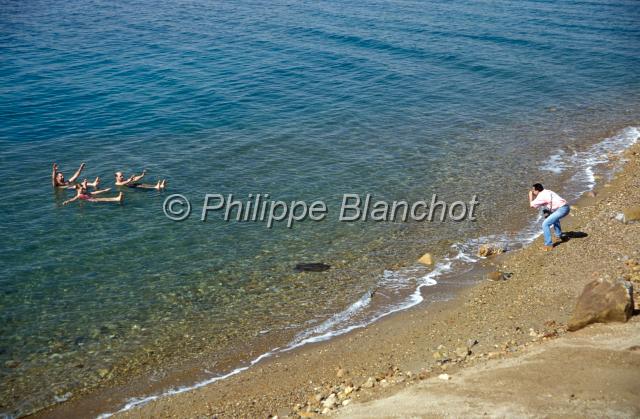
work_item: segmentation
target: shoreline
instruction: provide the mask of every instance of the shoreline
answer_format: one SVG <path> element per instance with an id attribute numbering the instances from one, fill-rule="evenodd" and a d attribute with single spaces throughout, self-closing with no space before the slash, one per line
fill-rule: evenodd
<path id="1" fill-rule="evenodd" d="M 307 397 L 340 378 L 347 376 L 355 386 L 362 385 L 368 377 L 384 374 L 389 368 L 410 372 L 416 377 L 427 368 L 430 351 L 438 351 L 432 340 L 438 335 L 435 330 L 450 322 L 452 313 L 464 302 L 487 298 L 481 291 L 488 287 L 487 293 L 497 284 L 483 282 L 462 290 L 451 300 L 422 304 L 387 316 L 365 327 L 320 343 L 311 343 L 284 354 L 275 354 L 252 368 L 225 380 L 225 387 L 214 384 L 178 395 L 168 396 L 123 413 L 119 416 L 165 416 L 170 410 L 175 414 L 186 414 L 179 407 L 187 405 L 195 409 L 190 416 L 197 414 L 215 414 L 225 416 L 277 414 L 279 410 L 286 409 L 292 410 L 295 405 L 305 403 Z M 91 396 L 70 401 L 36 413 L 35 416 L 58 417 L 73 415 L 92 416 L 105 412 L 104 407 L 115 400 L 108 396 L 102 398 L 103 403 Z M 567 220 L 567 226 L 582 222 L 586 216 L 580 208 L 585 204 L 587 209 L 622 187 L 597 185 L 598 198 L 580 198 L 576 216 Z M 502 263 L 518 265 L 518 259 L 536 258 L 535 244 L 486 261 L 487 269 Z M 473 334 L 457 325 L 456 330 L 445 327 L 442 340 L 454 341 L 458 335 L 457 344 L 463 344 L 470 339 L 479 340 L 474 352 L 481 350 L 494 352 L 486 339 L 460 338 L 461 334 Z M 537 318 L 517 330 L 531 329 L 543 331 L 550 328 L 544 324 L 551 322 Z M 561 310 L 551 310 L 558 319 L 552 319 L 557 325 L 564 322 L 572 307 L 560 306 Z M 411 330 L 409 323 L 431 327 L 426 329 L 431 338 L 427 339 Z M 380 354 L 377 360 L 361 360 L 363 352 Z M 517 283 L 519 275 L 516 271 L 514 278 L 500 285 Z M 628 163 L 617 179 L 624 178 L 629 169 Z M 294 371 L 293 377 L 282 372 L 281 368 Z M 544 333 L 563 333 L 561 327 Z M 405 355 L 399 356 L 394 349 L 405 349 Z M 501 318 L 502 323 L 517 318 L 513 313 L 510 319 Z M 583 239 L 575 239 L 566 244 L 583 242 Z M 639 148 L 637 144 L 628 150 L 627 154 Z M 196 400 L 203 402 L 205 406 L 196 406 Z M 363 392 L 360 400 L 367 400 L 367 395 Z M 340 370 L 349 372 L 336 377 Z M 430 347 L 426 352 L 416 348 Z M 488 342 L 501 340 L 495 336 Z"/>

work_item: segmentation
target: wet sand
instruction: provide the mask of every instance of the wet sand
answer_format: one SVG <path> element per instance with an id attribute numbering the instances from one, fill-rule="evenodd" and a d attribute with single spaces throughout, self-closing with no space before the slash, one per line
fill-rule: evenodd
<path id="1" fill-rule="evenodd" d="M 563 222 L 564 231 L 586 233 L 586 237 L 572 239 L 548 253 L 542 252 L 540 238 L 529 247 L 487 260 L 484 270 L 499 269 L 513 274 L 509 280 L 497 282 L 486 281 L 460 292 L 453 300 L 419 305 L 409 310 L 389 316 L 371 325 L 324 343 L 311 344 L 289 353 L 276 355 L 233 377 L 192 391 L 159 399 L 117 415 L 123 417 L 266 417 L 270 415 L 311 417 L 324 410 L 320 400 L 337 390 L 354 410 L 361 403 L 390 396 L 405 388 L 432 379 L 445 372 L 454 376 L 461 370 L 487 364 L 490 360 L 516 358 L 522 353 L 564 336 L 566 325 L 578 295 L 587 281 L 604 276 L 618 277 L 629 272 L 623 261 L 625 257 L 640 259 L 640 223 L 624 224 L 611 217 L 622 208 L 640 203 L 640 144 L 625 152 L 629 161 L 615 179 L 606 185 L 599 183 L 596 197 L 581 199 Z M 118 409 L 122 394 L 106 392 L 70 401 L 38 413 L 37 417 L 90 417 Z M 522 197 L 524 211 L 528 211 L 525 192 Z M 457 354 L 467 347 L 471 353 L 467 355 Z M 473 274 L 481 275 L 482 269 Z"/>

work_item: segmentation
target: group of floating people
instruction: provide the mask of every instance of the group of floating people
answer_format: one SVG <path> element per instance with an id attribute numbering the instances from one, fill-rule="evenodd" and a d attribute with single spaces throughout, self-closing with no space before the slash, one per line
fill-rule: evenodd
<path id="1" fill-rule="evenodd" d="M 77 181 L 86 165 L 83 162 L 72 177 L 67 180 L 59 169 L 57 164 L 53 162 L 52 173 L 52 186 L 56 189 L 74 189 L 76 193 L 74 197 L 63 202 L 63 206 L 78 200 L 90 202 L 111 202 L 122 203 L 124 199 L 124 193 L 120 192 L 117 196 L 107 197 L 97 196 L 110 191 L 112 188 L 98 189 L 101 182 L 100 177 L 96 177 L 94 181 L 90 182 L 86 179 L 80 182 Z M 166 186 L 166 179 L 159 180 L 154 184 L 138 183 L 146 174 L 146 169 L 139 174 L 135 174 L 127 178 L 122 171 L 115 172 L 115 186 L 142 189 L 147 189 L 164 190 Z M 90 192 L 89 188 L 93 189 Z"/>

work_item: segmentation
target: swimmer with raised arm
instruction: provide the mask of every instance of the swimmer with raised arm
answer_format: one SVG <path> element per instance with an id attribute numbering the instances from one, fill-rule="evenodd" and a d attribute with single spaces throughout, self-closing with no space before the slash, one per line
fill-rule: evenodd
<path id="1" fill-rule="evenodd" d="M 65 205 L 78 200 L 90 202 L 112 202 L 123 203 L 124 195 L 121 191 L 118 196 L 114 197 L 95 197 L 96 194 L 100 194 L 106 192 L 110 190 L 110 188 L 98 191 L 92 193 L 88 192 L 86 186 L 86 182 L 83 182 L 83 184 L 77 184 L 73 187 L 76 191 L 76 195 L 72 198 L 62 203 Z"/>
<path id="2" fill-rule="evenodd" d="M 63 173 L 58 170 L 58 165 L 55 163 L 53 163 L 52 170 L 52 185 L 54 188 L 58 188 L 73 189 L 75 186 L 75 182 L 85 167 L 85 163 L 81 163 L 80 167 L 78 169 L 70 179 L 65 180 Z M 100 182 L 100 178 L 98 177 L 92 182 L 87 182 L 87 185 L 92 187 L 97 188 Z"/>
<path id="3" fill-rule="evenodd" d="M 156 184 L 152 184 L 138 183 L 146 174 L 146 169 L 141 174 L 137 175 L 133 175 L 126 179 L 123 173 L 119 171 L 115 173 L 115 182 L 116 186 L 124 186 L 132 188 L 149 189 L 163 190 L 166 185 L 166 179 L 159 180 Z"/>
<path id="4" fill-rule="evenodd" d="M 98 178 L 97 183 L 95 182 L 91 183 L 86 179 L 85 179 L 78 185 L 81 185 L 86 191 L 90 185 L 91 186 L 95 188 L 96 188 L 99 183 L 99 179 Z M 111 188 L 106 188 L 104 189 L 98 190 L 96 189 L 89 193 L 93 196 L 98 195 L 107 192 L 111 190 Z"/>

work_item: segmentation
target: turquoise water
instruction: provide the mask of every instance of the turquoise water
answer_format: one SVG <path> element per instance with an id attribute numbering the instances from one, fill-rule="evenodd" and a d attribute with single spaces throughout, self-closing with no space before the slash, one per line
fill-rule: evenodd
<path id="1" fill-rule="evenodd" d="M 168 2 L 42 1 L 19 2 L 0 0 L 0 212 L 2 219 L 0 282 L 0 404 L 5 412 L 23 414 L 118 377 L 141 374 L 188 360 L 250 360 L 252 348 L 265 339 L 282 346 L 343 310 L 380 282 L 384 268 L 410 265 L 425 250 L 444 255 L 452 243 L 520 229 L 533 217 L 521 203 L 527 186 L 538 178 L 571 195 L 590 185 L 579 167 L 547 165 L 590 150 L 593 144 L 640 123 L 640 3 L 633 1 L 376 2 L 172 1 Z M 476 223 L 337 223 L 337 209 L 343 193 L 370 193 L 379 199 L 427 199 L 435 192 L 450 202 L 477 194 L 481 203 Z M 330 212 L 325 222 L 301 222 L 290 230 L 280 223 L 268 231 L 263 223 L 226 223 L 215 217 L 206 223 L 198 221 L 198 206 L 207 192 L 245 196 L 264 192 L 279 200 L 326 200 Z M 77 204 L 61 207 L 68 194 L 51 192 L 51 162 L 57 162 L 68 178 L 83 161 L 87 178 L 102 176 L 104 186 L 112 186 L 115 170 L 131 173 L 147 168 L 149 180 L 168 178 L 168 192 L 125 191 L 125 205 Z M 162 201 L 173 192 L 191 198 L 195 213 L 184 222 L 171 222 L 162 213 Z M 324 274 L 295 274 L 292 268 L 299 262 L 326 262 L 335 268 Z M 424 271 L 400 280 L 398 299 L 407 295 Z"/>

